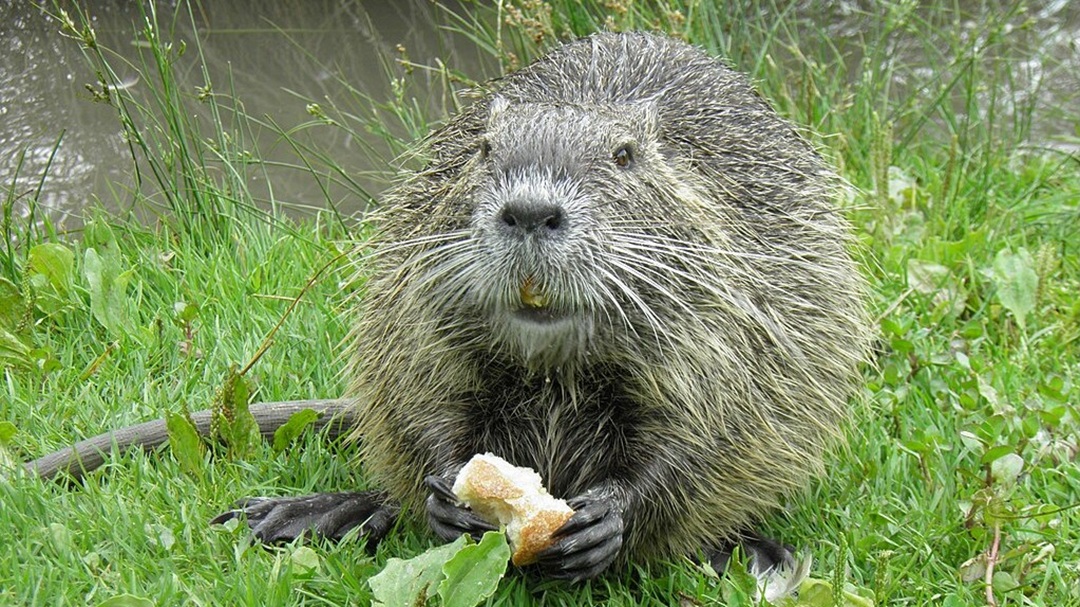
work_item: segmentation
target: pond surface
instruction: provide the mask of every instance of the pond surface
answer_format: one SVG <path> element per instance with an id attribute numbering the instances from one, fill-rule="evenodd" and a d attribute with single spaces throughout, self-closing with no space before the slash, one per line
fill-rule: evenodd
<path id="1" fill-rule="evenodd" d="M 198 3 L 194 17 L 199 33 L 198 42 L 216 92 L 234 92 L 248 115 L 289 128 L 312 119 L 305 109 L 309 102 L 355 97 L 346 84 L 377 100 L 391 97 L 385 63 L 401 56 L 397 46 L 406 48 L 410 61 L 433 65 L 437 58 L 476 78 L 495 75 L 495 61 L 485 60 L 470 45 L 454 44 L 452 35 L 438 29 L 442 10 L 423 0 L 315 0 L 231 0 Z M 69 227 L 79 226 L 84 209 L 94 204 L 114 211 L 131 202 L 133 164 L 114 109 L 94 100 L 86 85 L 97 85 L 97 77 L 76 41 L 60 34 L 60 26 L 33 2 L 0 0 L 0 184 L 6 191 L 13 182 L 22 202 L 41 189 L 39 211 Z M 148 57 L 140 32 L 145 20 L 137 1 L 100 0 L 89 3 L 93 27 L 101 46 L 121 55 L 111 63 L 126 86 L 150 88 L 125 61 L 138 65 Z M 354 175 L 366 190 L 376 193 L 385 186 L 385 167 L 372 167 L 358 145 L 338 129 L 312 129 L 323 138 L 313 143 Z M 274 199 L 292 209 L 327 206 L 325 196 L 310 175 L 296 169 L 268 168 Z M 186 43 L 182 72 L 187 87 L 202 85 L 190 17 L 180 16 L 170 39 Z M 270 128 L 255 131 L 259 153 L 265 160 L 295 163 L 295 157 Z M 250 188 L 261 200 L 269 197 L 269 189 L 260 170 Z M 170 24 L 174 6 L 159 2 L 157 16 L 163 30 Z M 363 208 L 366 200 L 341 200 L 345 213 Z M 27 214 L 27 204 L 17 204 L 16 213 Z"/>
<path id="2" fill-rule="evenodd" d="M 268 118 L 285 128 L 311 119 L 304 108 L 312 100 L 335 99 L 349 94 L 342 80 L 377 100 L 391 95 L 384 63 L 400 56 L 397 46 L 403 45 L 414 63 L 432 65 L 440 61 L 477 80 L 495 75 L 496 63 L 438 25 L 446 23 L 446 14 L 427 0 L 231 0 L 199 3 L 194 18 L 200 33 L 199 43 L 216 89 L 232 87 L 249 115 Z M 86 86 L 97 80 L 75 41 L 60 35 L 58 26 L 33 1 L 0 2 L 0 185 L 21 197 L 14 212 L 25 216 L 28 201 L 41 188 L 39 211 L 64 227 L 76 227 L 91 203 L 116 210 L 131 202 L 132 160 L 120 132 L 115 110 L 93 100 Z M 1016 39 L 1016 48 L 1001 58 L 1025 78 L 1034 107 L 1030 144 L 1076 151 L 1080 125 L 1080 2 L 1052 0 L 1032 3 L 1017 19 L 1016 30 L 1004 33 Z M 94 27 L 101 44 L 136 62 L 141 14 L 138 3 L 127 0 L 100 0 L 91 3 Z M 327 206 L 326 196 L 309 175 L 297 170 L 274 169 L 253 179 L 252 192 L 296 209 Z M 880 4 L 863 2 L 800 2 L 794 10 L 838 39 L 857 37 Z M 323 129 L 325 140 L 312 143 L 328 153 L 374 195 L 385 186 L 385 167 L 374 166 L 355 141 L 338 131 Z M 897 72 L 897 86 L 919 87 L 919 74 L 933 74 L 936 66 L 928 65 L 925 35 L 897 40 L 893 57 L 908 67 Z M 260 155 L 269 160 L 294 161 L 275 133 L 268 129 L 255 133 Z M 344 194 L 332 202 L 347 214 L 362 209 L 367 200 Z M 187 17 L 177 19 L 175 39 L 194 41 Z M 174 8 L 168 3 L 159 3 L 160 20 L 167 24 Z M 146 86 L 132 73 L 120 74 L 131 87 Z M 959 24 L 974 31 L 979 23 Z"/>

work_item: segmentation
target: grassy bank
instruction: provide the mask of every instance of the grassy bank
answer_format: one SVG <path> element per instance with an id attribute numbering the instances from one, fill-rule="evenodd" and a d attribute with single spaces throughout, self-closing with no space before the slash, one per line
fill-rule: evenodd
<path id="1" fill-rule="evenodd" d="M 529 2 L 444 14 L 446 24 L 512 69 L 563 38 L 602 29 L 659 29 L 703 45 L 752 75 L 779 110 L 801 125 L 855 187 L 844 207 L 858 230 L 882 337 L 863 401 L 855 406 L 848 447 L 831 459 L 828 476 L 766 523 L 772 533 L 814 553 L 814 576 L 860 586 L 882 605 L 1080 605 L 1080 410 L 1080 160 L 1032 138 L 1038 107 L 1016 63 L 1017 35 L 1030 16 L 1020 8 L 984 8 L 962 16 L 947 5 L 896 4 L 844 37 L 790 8 L 767 3 L 714 7 L 711 3 Z M 98 101 L 116 108 L 143 180 L 135 208 L 157 208 L 151 219 L 93 215 L 79 234 L 57 234 L 51 226 L 16 222 L 10 209 L 28 196 L 4 186 L 0 252 L 0 460 L 35 458 L 78 439 L 182 409 L 208 408 L 230 371 L 248 363 L 311 277 L 328 264 L 249 373 L 260 401 L 335 397 L 343 392 L 337 356 L 346 331 L 348 298 L 364 288 L 352 275 L 355 256 L 338 257 L 363 240 L 363 227 L 330 212 L 297 222 L 258 205 L 244 185 L 261 167 L 250 129 L 273 127 L 244 113 L 225 83 L 183 81 L 175 67 L 198 56 L 197 40 L 171 40 L 169 20 L 189 18 L 183 8 L 142 32 L 144 94 L 118 87 L 109 67 L 116 59 L 76 14 L 56 27 L 82 47 L 103 81 L 90 84 Z M 240 462 L 215 458 L 201 475 L 188 475 L 170 455 L 121 454 L 76 487 L 16 476 L 0 480 L 0 605 L 95 605 L 123 593 L 148 598 L 153 604 L 262 605 L 368 604 L 366 580 L 392 556 L 416 555 L 432 543 L 420 529 L 405 526 L 372 555 L 357 543 L 268 550 L 246 545 L 241 531 L 205 524 L 237 497 L 355 489 L 364 479 L 348 462 L 348 448 L 309 436 L 280 454 L 267 447 Z M 311 123 L 285 126 L 298 169 L 367 197 L 334 160 L 303 144 L 303 129 L 339 129 L 381 136 L 383 154 L 396 154 L 441 117 L 422 115 L 412 101 L 421 69 L 398 64 L 392 100 L 346 99 L 311 107 Z M 509 576 L 492 603 L 709 605 L 742 597 L 684 561 L 623 572 L 574 588 Z M 469 80 L 449 67 L 433 71 L 447 90 Z M 916 65 L 904 49 L 929 57 Z"/>

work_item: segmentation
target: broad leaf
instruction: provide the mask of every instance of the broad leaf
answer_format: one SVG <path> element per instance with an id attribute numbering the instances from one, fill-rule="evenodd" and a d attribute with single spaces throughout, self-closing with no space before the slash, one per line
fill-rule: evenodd
<path id="1" fill-rule="evenodd" d="M 99 255 L 93 248 L 88 248 L 85 253 L 83 270 L 89 286 L 91 302 L 91 310 L 95 318 L 114 336 L 131 335 L 126 292 L 128 283 L 133 275 L 132 270 L 122 272 L 115 257 Z"/>
<path id="2" fill-rule="evenodd" d="M 305 409 L 295 413 L 289 417 L 289 419 L 274 432 L 272 444 L 273 450 L 277 453 L 284 451 L 287 447 L 301 435 L 305 429 L 314 423 L 320 417 L 320 413 L 310 409 Z"/>
<path id="3" fill-rule="evenodd" d="M 486 532 L 478 544 L 465 546 L 442 567 L 446 577 L 439 586 L 438 591 L 444 607 L 473 607 L 486 599 L 493 594 L 506 571 L 511 553 L 505 534 L 500 532 Z"/>
<path id="4" fill-rule="evenodd" d="M 66 293 L 70 287 L 74 263 L 74 252 L 66 246 L 56 243 L 43 243 L 30 248 L 28 255 L 28 266 L 31 272 L 43 275 L 57 292 Z"/>
<path id="5" fill-rule="evenodd" d="M 467 537 L 463 535 L 452 543 L 434 548 L 410 559 L 390 558 L 383 570 L 368 580 L 375 604 L 390 607 L 413 607 L 424 604 L 428 597 L 432 596 L 444 577 L 443 566 L 466 545 Z"/>
<path id="6" fill-rule="evenodd" d="M 1026 249 L 1022 248 L 1015 252 L 1003 250 L 996 255 L 992 268 L 991 277 L 997 289 L 997 296 L 1002 305 L 1011 312 L 1022 330 L 1026 329 L 1026 317 L 1035 309 L 1039 280 L 1036 272 L 1034 259 Z"/>
<path id="7" fill-rule="evenodd" d="M 186 411 L 182 414 L 167 412 L 165 418 L 171 451 L 183 470 L 187 473 L 196 476 L 201 476 L 205 465 L 204 453 L 205 447 L 195 425 Z"/>

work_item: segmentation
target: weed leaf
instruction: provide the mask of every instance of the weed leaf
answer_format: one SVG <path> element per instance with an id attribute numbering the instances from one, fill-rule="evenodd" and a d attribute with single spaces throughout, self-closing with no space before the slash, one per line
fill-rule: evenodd
<path id="1" fill-rule="evenodd" d="M 66 293 L 70 286 L 74 263 L 74 252 L 66 246 L 56 243 L 43 243 L 30 248 L 28 255 L 28 266 L 32 273 L 36 273 L 45 277 L 50 285 L 59 293 Z"/>
<path id="2" fill-rule="evenodd" d="M 298 546 L 289 555 L 290 561 L 294 569 L 300 576 L 310 575 L 318 572 L 320 566 L 321 560 L 317 552 L 308 546 Z"/>
<path id="3" fill-rule="evenodd" d="M 991 277 L 996 287 L 997 296 L 1002 305 L 1014 316 L 1022 331 L 1026 329 L 1026 318 L 1036 305 L 1036 297 L 1039 279 L 1035 269 L 1034 259 L 1026 249 L 1021 248 L 1016 252 L 1002 250 L 995 257 L 992 268 Z"/>
<path id="4" fill-rule="evenodd" d="M 8 444 L 17 432 L 16 426 L 12 423 L 8 421 L 0 421 L 0 445 Z"/>
<path id="5" fill-rule="evenodd" d="M 1010 485 L 1014 483 L 1019 476 L 1024 466 L 1024 461 L 1020 456 L 1015 453 L 1009 453 L 993 461 L 990 466 L 992 476 L 996 482 L 1006 485 Z"/>
<path id="6" fill-rule="evenodd" d="M 0 277 L 0 328 L 6 328 L 14 331 L 22 316 L 22 312 L 25 307 L 23 297 L 18 288 L 11 282 L 5 278 Z"/>
<path id="7" fill-rule="evenodd" d="M 443 566 L 466 545 L 467 537 L 463 535 L 451 543 L 431 549 L 411 559 L 390 558 L 383 570 L 368 580 L 373 596 L 374 604 L 389 607 L 411 607 L 424 604 L 444 577 Z"/>
<path id="8" fill-rule="evenodd" d="M 438 592 L 444 607 L 473 607 L 493 594 L 506 571 L 511 553 L 505 534 L 501 532 L 486 532 L 478 544 L 465 546 L 441 568 L 446 577 L 439 586 Z"/>
<path id="9" fill-rule="evenodd" d="M 2 327 L 0 327 L 0 359 L 5 359 L 10 358 L 14 362 L 21 363 L 25 363 L 29 361 L 31 356 L 31 348 L 18 336 Z"/>
<path id="10" fill-rule="evenodd" d="M 837 593 L 831 582 L 820 579 L 808 578 L 800 586 L 797 602 L 778 603 L 782 606 L 803 607 L 873 607 L 875 601 L 865 594 L 870 594 L 869 590 L 847 584 Z"/>
<path id="11" fill-rule="evenodd" d="M 966 295 L 959 283 L 948 268 L 939 264 L 914 259 L 910 259 L 907 264 L 907 278 L 909 287 L 919 293 L 930 297 L 935 308 L 951 316 L 956 316 L 963 312 L 965 305 Z"/>
<path id="12" fill-rule="evenodd" d="M 310 409 L 305 409 L 292 414 L 287 421 L 274 432 L 272 446 L 275 453 L 279 453 L 283 451 L 302 434 L 305 429 L 319 419 L 320 413 Z"/>
<path id="13" fill-rule="evenodd" d="M 204 453 L 205 448 L 197 429 L 186 410 L 183 414 L 167 412 L 165 418 L 171 451 L 179 463 L 182 470 L 193 476 L 201 476 L 205 465 Z"/>
<path id="14" fill-rule="evenodd" d="M 99 255 L 95 249 L 87 248 L 84 258 L 84 273 L 90 288 L 91 308 L 94 317 L 112 334 L 119 337 L 129 334 L 129 322 L 126 295 L 127 285 L 133 273 L 132 269 L 121 273 L 116 257 Z"/>
<path id="15" fill-rule="evenodd" d="M 981 463 L 986 464 L 990 464 L 1004 456 L 1015 451 L 1015 447 L 1011 445 L 998 445 L 987 450 L 981 458 Z"/>
<path id="16" fill-rule="evenodd" d="M 7 421 L 0 421 L 0 472 L 16 469 L 19 465 L 19 460 L 6 448 L 17 431 L 15 425 Z"/>

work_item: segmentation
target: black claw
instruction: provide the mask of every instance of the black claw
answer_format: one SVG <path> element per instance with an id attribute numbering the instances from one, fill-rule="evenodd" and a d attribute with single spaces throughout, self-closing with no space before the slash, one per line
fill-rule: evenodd
<path id="1" fill-rule="evenodd" d="M 243 518 L 251 529 L 253 536 L 261 542 L 269 544 L 288 543 L 302 538 L 317 537 L 335 541 L 341 540 L 352 530 L 360 527 L 370 546 L 374 546 L 390 528 L 397 516 L 398 508 L 378 492 L 359 493 L 336 493 L 286 498 L 250 498 L 238 501 L 232 510 L 225 512 L 211 520 L 211 524 L 219 524 L 237 518 Z"/>
<path id="2" fill-rule="evenodd" d="M 601 501 L 596 501 L 575 507 L 571 506 L 575 511 L 572 517 L 552 534 L 554 538 L 566 537 L 594 525 L 601 521 L 611 513 L 611 509 L 608 503 Z M 621 516 L 620 519 L 620 532 L 621 530 Z"/>
<path id="3" fill-rule="evenodd" d="M 597 567 L 605 568 L 615 559 L 622 545 L 622 536 L 616 536 L 590 548 L 558 555 L 558 558 L 550 554 L 541 555 L 537 562 L 547 566 L 557 565 L 561 572 L 571 575 L 579 574 L 584 571 Z"/>
<path id="4" fill-rule="evenodd" d="M 572 570 L 568 569 L 559 570 L 548 574 L 548 576 L 554 579 L 567 581 L 573 583 L 580 582 L 598 577 L 600 575 L 609 568 L 613 559 L 597 563 L 591 566 L 585 568 Z"/>
<path id="5" fill-rule="evenodd" d="M 753 532 L 747 532 L 737 543 L 748 560 L 751 572 L 765 572 L 775 568 L 793 567 L 795 563 L 793 547 L 765 537 Z M 723 574 L 727 567 L 736 544 L 728 544 L 714 551 L 709 558 L 710 564 L 719 574 Z"/>
<path id="6" fill-rule="evenodd" d="M 427 499 L 427 507 L 430 521 L 434 527 L 443 527 L 452 529 L 455 535 L 450 539 L 454 539 L 462 533 L 471 533 L 475 531 L 481 532 L 494 530 L 496 528 L 465 507 L 443 501 L 433 494 Z"/>
<path id="7" fill-rule="evenodd" d="M 622 512 L 612 500 L 587 496 L 571 501 L 576 512 L 554 535 L 557 541 L 538 555 L 537 565 L 544 574 L 553 578 L 578 581 L 595 577 L 607 569 L 616 558 L 622 546 L 624 526 Z"/>
<path id="8" fill-rule="evenodd" d="M 424 478 L 425 485 L 437 496 L 441 499 L 453 503 L 460 503 L 460 501 L 452 489 L 452 483 L 446 478 L 430 475 Z"/>
<path id="9" fill-rule="evenodd" d="M 435 476 L 429 476 L 424 479 L 425 484 L 431 491 L 426 503 L 429 525 L 435 534 L 445 541 L 452 541 L 464 534 L 469 534 L 478 540 L 485 532 L 496 530 L 495 526 L 479 517 L 472 511 L 461 503 L 452 490 L 452 482 L 448 479 Z"/>
<path id="10" fill-rule="evenodd" d="M 209 525 L 222 524 L 232 519 L 245 518 L 249 521 L 258 521 L 265 517 L 266 513 L 272 508 L 275 498 L 259 497 L 251 497 L 238 500 L 231 505 L 232 509 L 222 513 L 210 520 Z"/>
<path id="11" fill-rule="evenodd" d="M 229 510 L 218 515 L 209 521 L 209 525 L 216 525 L 223 524 L 230 520 L 238 518 L 242 515 L 242 512 L 238 510 Z"/>
<path id="12" fill-rule="evenodd" d="M 361 525 L 371 517 L 377 509 L 377 505 L 373 504 L 359 496 L 353 496 L 343 500 L 337 507 L 322 514 L 319 518 L 313 531 L 318 535 L 331 538 L 341 538 L 350 530 Z"/>
<path id="13" fill-rule="evenodd" d="M 282 544 L 301 539 L 307 538 L 313 527 L 317 522 L 313 521 L 309 525 L 296 518 L 294 514 L 287 509 L 283 509 L 270 512 L 267 516 L 252 527 L 252 531 L 255 537 L 265 544 Z"/>
<path id="14" fill-rule="evenodd" d="M 362 534 L 371 537 L 381 538 L 385 536 L 393 526 L 397 520 L 398 510 L 395 508 L 388 508 L 384 507 L 379 509 L 364 522 L 362 526 Z M 370 541 L 368 546 L 373 547 Z"/>

